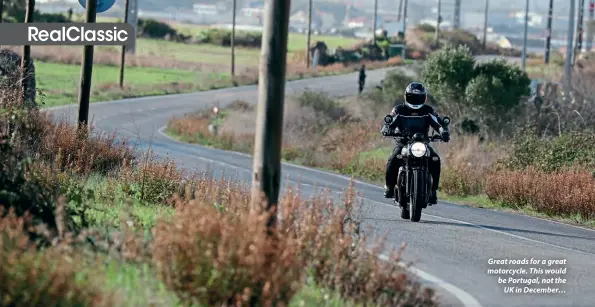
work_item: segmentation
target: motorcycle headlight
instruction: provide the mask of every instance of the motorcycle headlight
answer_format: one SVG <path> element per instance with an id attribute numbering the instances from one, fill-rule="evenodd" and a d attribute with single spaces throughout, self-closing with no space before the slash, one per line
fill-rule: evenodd
<path id="1" fill-rule="evenodd" d="M 425 144 L 420 142 L 416 142 L 411 145 L 411 154 L 416 157 L 423 157 L 426 153 L 427 149 Z"/>

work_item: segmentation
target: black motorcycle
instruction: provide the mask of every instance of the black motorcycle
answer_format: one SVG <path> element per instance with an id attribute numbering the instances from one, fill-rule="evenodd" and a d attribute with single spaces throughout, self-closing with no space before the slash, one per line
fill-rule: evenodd
<path id="1" fill-rule="evenodd" d="M 399 133 L 394 132 L 386 136 L 404 138 L 406 146 L 404 146 L 402 151 L 397 157 L 405 161 L 399 170 L 394 200 L 401 208 L 401 218 L 405 219 L 409 219 L 413 222 L 418 222 L 421 218 L 422 209 L 427 207 L 431 195 L 432 177 L 429 171 L 429 163 L 430 155 L 429 142 L 442 140 L 441 136 L 436 134 L 429 137 L 424 133 L 409 131 L 422 131 L 427 125 L 428 116 L 407 116 L 397 115 L 399 120 L 404 128 Z M 385 123 L 389 124 L 396 120 L 392 116 L 388 115 L 384 119 Z M 442 119 L 445 129 L 450 122 L 449 116 Z"/>

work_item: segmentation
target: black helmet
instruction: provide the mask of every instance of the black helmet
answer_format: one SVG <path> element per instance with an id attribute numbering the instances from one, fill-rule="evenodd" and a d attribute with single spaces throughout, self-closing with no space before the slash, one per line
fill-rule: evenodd
<path id="1" fill-rule="evenodd" d="M 420 109 L 425 103 L 427 99 L 427 91 L 423 84 L 419 82 L 411 82 L 406 88 L 404 97 L 405 99 L 405 103 L 409 108 L 416 109 Z"/>

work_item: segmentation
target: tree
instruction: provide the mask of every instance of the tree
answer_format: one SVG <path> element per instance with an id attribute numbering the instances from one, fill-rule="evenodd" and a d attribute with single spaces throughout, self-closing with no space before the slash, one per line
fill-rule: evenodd
<path id="1" fill-rule="evenodd" d="M 459 131 L 463 133 L 478 133 L 479 129 L 500 132 L 515 117 L 523 99 L 530 94 L 530 79 L 518 66 L 509 64 L 504 60 L 494 60 L 489 62 L 476 64 L 467 45 L 454 47 L 451 45 L 432 54 L 426 62 L 422 74 L 422 79 L 426 84 L 437 101 L 437 105 L 441 108 L 441 113 L 445 113 L 453 117 L 454 122 L 459 124 Z M 464 127 L 474 127 L 468 129 Z"/>
<path id="2" fill-rule="evenodd" d="M 460 104 L 465 99 L 462 99 L 467 85 L 474 75 L 474 68 L 475 62 L 469 48 L 464 45 L 457 46 L 447 45 L 446 47 L 431 54 L 426 61 L 423 69 L 421 75 L 422 80 L 430 90 L 432 94 L 442 106 L 447 107 L 451 113 L 461 108 Z"/>

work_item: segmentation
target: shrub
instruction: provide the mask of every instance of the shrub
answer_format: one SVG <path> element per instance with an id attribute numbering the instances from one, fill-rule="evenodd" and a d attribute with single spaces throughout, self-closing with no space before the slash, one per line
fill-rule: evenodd
<path id="1" fill-rule="evenodd" d="M 575 133 L 563 134 L 557 137 L 551 138 L 540 138 L 530 130 L 522 130 L 515 135 L 510 151 L 510 156 L 506 159 L 504 164 L 511 169 L 520 170 L 530 167 L 534 167 L 542 171 L 549 172 L 559 171 L 572 166 L 578 166 L 588 170 L 595 170 L 595 157 L 593 154 L 595 151 L 595 134 L 585 133 Z"/>
<path id="2" fill-rule="evenodd" d="M 432 95 L 438 99 L 439 103 L 450 103 L 451 101 L 457 104 L 461 98 L 461 93 L 464 93 L 467 85 L 474 76 L 474 68 L 475 62 L 468 47 L 466 46 L 457 46 L 447 45 L 447 46 L 431 54 L 426 61 L 421 76 L 423 82 L 427 84 L 432 93 Z"/>
<path id="3" fill-rule="evenodd" d="M 119 186 L 126 194 L 144 202 L 152 204 L 166 204 L 175 193 L 182 194 L 188 186 L 193 188 L 198 174 L 191 174 L 177 167 L 174 161 L 168 158 L 158 160 L 154 153 L 149 151 L 142 158 L 137 165 L 133 167 L 129 166 L 121 169 L 117 177 Z"/>
<path id="4" fill-rule="evenodd" d="M 391 108 L 394 104 L 402 102 L 404 93 L 406 87 L 410 82 L 414 81 L 413 78 L 398 70 L 393 70 L 388 72 L 385 76 L 383 83 L 382 98 L 382 104 L 388 104 Z M 376 103 L 380 102 L 374 99 Z"/>
<path id="5" fill-rule="evenodd" d="M 276 235 L 270 237 L 266 235 L 266 215 L 261 215 L 245 210 L 247 198 L 236 199 L 238 208 L 228 208 L 229 200 L 215 198 L 210 200 L 209 196 L 216 196 L 216 192 L 186 203 L 179 200 L 176 205 L 176 215 L 173 222 L 160 222 L 155 229 L 154 256 L 160 276 L 166 285 L 185 300 L 211 306 L 216 305 L 256 304 L 260 306 L 269 306 L 275 303 L 287 303 L 300 286 L 302 270 L 300 262 L 292 240 Z M 226 183 L 210 183 L 213 188 L 224 187 Z M 226 214 L 219 212 L 237 209 L 243 211 Z M 233 185 L 229 188 L 239 188 Z"/>
<path id="6" fill-rule="evenodd" d="M 415 28 L 418 29 L 421 31 L 428 33 L 433 33 L 436 31 L 436 27 L 435 27 L 432 25 L 426 23 L 422 23 Z"/>
<path id="7" fill-rule="evenodd" d="M 85 262 L 79 253 L 68 250 L 61 250 L 62 246 L 39 250 L 28 238 L 28 224 L 32 221 L 22 217 L 18 218 L 10 212 L 7 216 L 0 218 L 0 281 L 0 292 L 2 296 L 0 300 L 0 305 L 6 306 L 113 306 L 122 303 L 115 293 L 104 290 L 105 283 L 103 279 L 89 270 L 90 264 Z"/>
<path id="8" fill-rule="evenodd" d="M 484 190 L 484 177 L 485 173 L 480 169 L 471 167 L 466 165 L 461 164 L 459 165 L 455 165 L 442 168 L 440 182 L 440 190 L 449 195 L 458 196 L 469 196 L 482 194 Z"/>
<path id="9" fill-rule="evenodd" d="M 138 20 L 137 31 L 137 36 L 150 38 L 163 39 L 168 36 L 173 37 L 177 35 L 177 31 L 166 23 L 162 22 L 152 19 L 142 19 L 142 18 Z"/>
<path id="10" fill-rule="evenodd" d="M 595 218 L 595 179 L 592 173 L 582 170 L 559 171 L 554 173 L 547 173 L 531 167 L 526 170 L 505 170 L 493 173 L 486 177 L 486 193 L 491 200 L 517 207 L 529 207 L 535 210 L 549 215 L 568 216 L 579 220 L 590 220 Z"/>
<path id="11" fill-rule="evenodd" d="M 208 29 L 199 33 L 196 38 L 201 43 L 213 44 L 223 46 L 231 46 L 231 31 L 227 30 L 217 29 Z M 251 47 L 258 48 L 261 46 L 262 34 L 257 32 L 241 32 L 236 31 L 234 43 L 237 46 Z"/>

